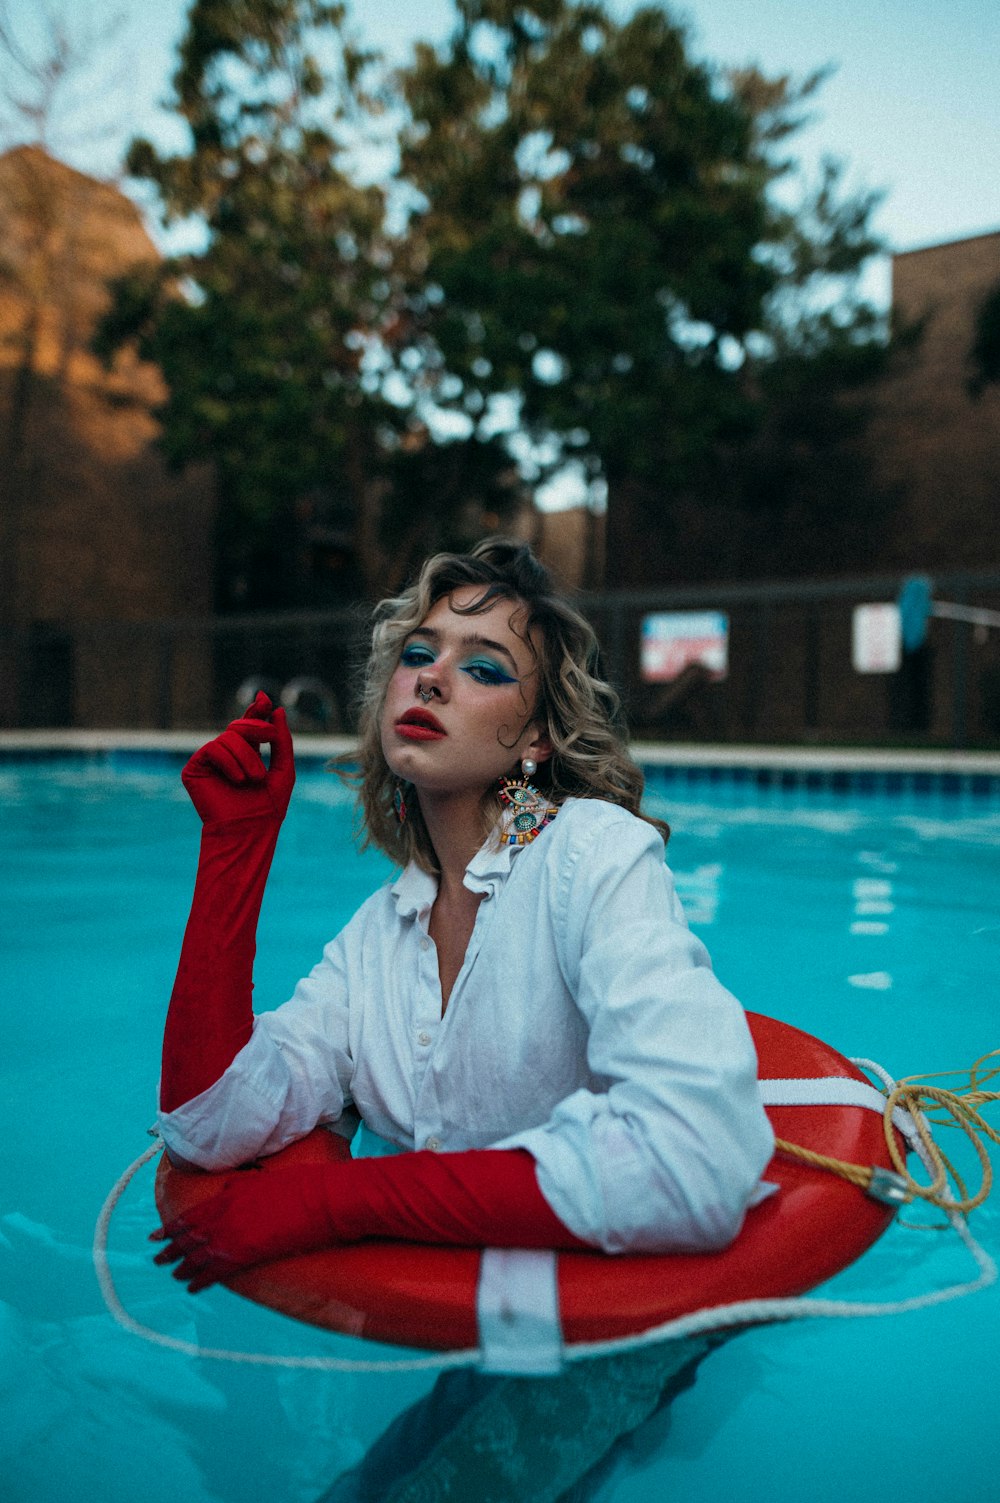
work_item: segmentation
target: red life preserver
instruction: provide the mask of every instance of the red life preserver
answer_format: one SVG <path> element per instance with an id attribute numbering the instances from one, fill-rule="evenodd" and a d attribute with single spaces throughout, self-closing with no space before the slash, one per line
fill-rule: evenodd
<path id="1" fill-rule="evenodd" d="M 828 1278 L 863 1253 L 890 1224 L 894 1211 L 833 1173 L 776 1153 L 763 1176 L 780 1189 L 749 1212 L 737 1240 L 724 1251 L 706 1254 L 608 1255 L 596 1251 L 558 1254 L 558 1293 L 563 1339 L 567 1343 L 610 1340 L 637 1333 L 694 1311 L 746 1300 L 797 1296 Z M 476 1299 L 480 1251 L 373 1241 L 275 1261 L 235 1277 L 227 1286 L 249 1299 L 316 1326 L 397 1345 L 440 1350 L 473 1348 L 477 1345 Z M 767 1107 L 776 1136 L 852 1163 L 892 1168 L 880 1115 L 864 1105 L 807 1105 Z M 762 1080 L 838 1078 L 864 1082 L 865 1076 L 842 1055 L 811 1035 L 762 1015 L 749 1014 Z M 165 1220 L 214 1191 L 214 1175 L 177 1171 L 164 1158 L 157 1175 L 156 1202 Z M 260 1173 L 282 1164 L 320 1162 L 341 1156 L 342 1141 L 321 1128 L 262 1163 Z"/>

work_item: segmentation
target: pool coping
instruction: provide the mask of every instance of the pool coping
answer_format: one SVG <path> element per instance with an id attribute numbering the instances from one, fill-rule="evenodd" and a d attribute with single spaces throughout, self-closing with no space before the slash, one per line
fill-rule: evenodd
<path id="1" fill-rule="evenodd" d="M 771 769 L 778 771 L 817 773 L 917 773 L 1000 778 L 1000 752 L 876 748 L 814 747 L 772 745 L 671 743 L 636 741 L 629 748 L 637 763 L 649 769 L 707 769 L 732 770 Z M 108 729 L 0 731 L 0 759 L 17 760 L 68 754 L 135 753 L 188 755 L 216 733 L 212 730 L 141 731 Z M 300 760 L 321 761 L 353 752 L 357 744 L 353 738 L 296 733 L 296 747 Z"/>

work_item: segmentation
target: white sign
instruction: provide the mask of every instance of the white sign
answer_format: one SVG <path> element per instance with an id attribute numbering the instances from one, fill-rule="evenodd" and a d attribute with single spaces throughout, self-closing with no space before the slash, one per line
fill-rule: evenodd
<path id="1" fill-rule="evenodd" d="M 641 632 L 641 676 L 645 682 L 667 682 L 676 679 L 690 664 L 699 663 L 705 666 L 713 679 L 725 679 L 728 668 L 728 616 L 722 612 L 703 612 L 652 613 L 643 618 Z"/>
<path id="2" fill-rule="evenodd" d="M 902 640 L 901 617 L 898 604 L 864 604 L 854 608 L 852 624 L 852 665 L 858 673 L 891 673 L 900 670 L 902 654 Z"/>

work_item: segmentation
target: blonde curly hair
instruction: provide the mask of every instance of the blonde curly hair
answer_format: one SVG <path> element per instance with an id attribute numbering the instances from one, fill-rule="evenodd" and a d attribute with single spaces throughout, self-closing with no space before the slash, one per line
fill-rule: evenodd
<path id="1" fill-rule="evenodd" d="M 438 872 L 437 859 L 415 797 L 407 798 L 407 819 L 400 825 L 393 803 L 400 782 L 385 762 L 379 725 L 387 691 L 406 637 L 419 627 L 437 601 L 461 588 L 474 587 L 480 592 L 456 613 L 473 616 L 501 598 L 525 610 L 524 624 L 518 631 L 536 659 L 538 699 L 531 717 L 547 730 L 553 751 L 533 777 L 533 783 L 557 805 L 568 797 L 598 798 L 619 806 L 654 825 L 666 842 L 670 827 L 641 813 L 644 776 L 628 753 L 620 700 L 611 686 L 598 676 L 599 647 L 591 625 L 553 588 L 549 575 L 525 543 L 491 538 L 463 555 L 441 553 L 427 560 L 414 586 L 376 606 L 371 650 L 364 677 L 359 712 L 359 747 L 335 767 L 342 779 L 357 786 L 360 832 L 364 846 L 374 845 L 403 865 L 412 860 L 429 872 Z M 497 824 L 501 808 L 496 791 L 489 789 L 483 799 L 483 839 Z"/>

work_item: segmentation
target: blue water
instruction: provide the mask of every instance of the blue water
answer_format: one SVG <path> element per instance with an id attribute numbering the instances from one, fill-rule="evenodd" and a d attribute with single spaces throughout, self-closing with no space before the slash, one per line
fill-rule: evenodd
<path id="1" fill-rule="evenodd" d="M 169 762 L 114 765 L 68 761 L 0 766 L 5 831 L 0 918 L 4 931 L 0 1077 L 5 1146 L 0 1204 L 0 1486 L 7 1503 L 131 1503 L 153 1496 L 193 1503 L 310 1503 L 362 1457 L 388 1423 L 431 1390 L 429 1374 L 336 1375 L 225 1366 L 156 1348 L 119 1329 L 104 1310 L 89 1261 L 94 1219 L 109 1187 L 148 1141 L 163 1015 L 188 901 L 197 845 L 197 825 Z M 874 794 L 721 785 L 661 787 L 652 801 L 675 827 L 669 855 L 693 924 L 709 944 L 719 974 L 746 1004 L 819 1034 L 844 1051 L 876 1058 L 897 1075 L 965 1065 L 1000 1042 L 996 989 L 1000 951 L 1000 798 L 988 792 Z M 873 1503 L 899 1487 L 988 1499 L 1000 1495 L 995 1376 L 1000 1297 L 996 1291 L 892 1320 L 804 1324 L 751 1331 L 711 1355 L 672 1411 L 643 1425 L 572 1498 L 621 1503 L 667 1498 L 703 1503 L 733 1496 Z M 350 840 L 351 811 L 334 779 L 307 771 L 300 779 L 264 905 L 256 977 L 257 1006 L 277 1004 L 387 868 L 379 856 L 357 854 Z M 305 1329 L 214 1289 L 194 1300 L 151 1264 L 144 1237 L 154 1221 L 149 1171 L 125 1196 L 112 1229 L 113 1270 L 130 1311 L 156 1329 L 207 1344 L 286 1352 L 374 1355 L 376 1350 Z M 825 1291 L 852 1299 L 890 1300 L 972 1276 L 967 1258 L 949 1236 L 896 1228 Z M 489 1500 L 476 1475 L 456 1476 L 445 1461 L 425 1473 L 419 1498 Z M 1000 1255 L 1000 1209 L 992 1202 L 972 1219 L 979 1240 Z M 575 1400 L 550 1387 L 538 1402 L 540 1432 Z M 595 1410 L 609 1403 L 617 1376 L 596 1368 L 588 1381 Z M 532 1503 L 532 1479 L 511 1480 L 510 1498 Z"/>

